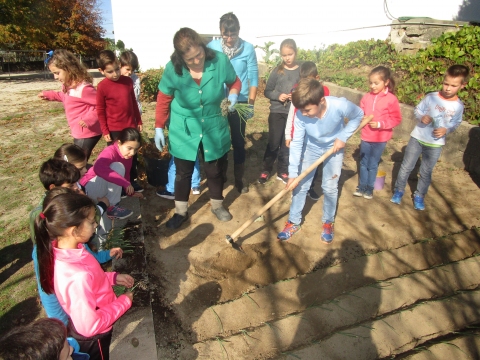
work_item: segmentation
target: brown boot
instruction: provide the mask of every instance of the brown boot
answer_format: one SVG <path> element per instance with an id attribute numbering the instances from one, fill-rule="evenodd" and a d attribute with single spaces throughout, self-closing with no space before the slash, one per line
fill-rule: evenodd
<path id="1" fill-rule="evenodd" d="M 234 168 L 235 186 L 239 193 L 243 194 L 248 192 L 249 191 L 248 186 L 244 186 L 243 182 L 244 168 L 244 163 L 240 164 L 234 164 Z"/>

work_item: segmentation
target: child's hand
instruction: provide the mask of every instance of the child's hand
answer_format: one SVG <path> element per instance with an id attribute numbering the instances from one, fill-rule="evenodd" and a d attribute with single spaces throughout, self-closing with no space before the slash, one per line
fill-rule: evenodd
<path id="1" fill-rule="evenodd" d="M 131 196 L 136 198 L 143 199 L 143 194 L 139 192 L 134 192 Z"/>
<path id="2" fill-rule="evenodd" d="M 82 120 L 81 121 L 80 119 L 79 124 L 82 128 L 86 128 L 89 126 Z"/>
<path id="3" fill-rule="evenodd" d="M 284 102 L 288 100 L 290 100 L 288 99 L 292 96 L 291 95 L 285 94 L 281 94 L 279 97 L 279 101 Z"/>
<path id="4" fill-rule="evenodd" d="M 372 121 L 370 123 L 369 121 L 369 126 L 372 128 L 380 128 L 380 122 Z"/>
<path id="5" fill-rule="evenodd" d="M 48 99 L 43 95 L 43 92 L 40 92 L 37 96 L 42 99 L 44 100 Z"/>
<path id="6" fill-rule="evenodd" d="M 142 132 L 143 128 L 143 124 L 142 126 L 141 124 L 137 126 L 137 130 L 140 132 Z"/>
<path id="7" fill-rule="evenodd" d="M 123 295 L 127 296 L 133 303 L 133 292 L 130 292 L 128 291 L 123 294 Z"/>
<path id="8" fill-rule="evenodd" d="M 421 121 L 422 123 L 427 125 L 431 123 L 433 120 L 433 118 L 427 115 L 424 115 L 421 119 Z"/>
<path id="9" fill-rule="evenodd" d="M 288 147 L 290 147 L 291 140 L 285 140 L 286 147 L 290 148 Z"/>
<path id="10" fill-rule="evenodd" d="M 108 208 L 110 205 L 110 203 L 107 197 L 100 197 L 102 198 L 97 197 L 97 201 L 100 202 L 106 203 L 105 204 Z"/>
<path id="11" fill-rule="evenodd" d="M 134 279 L 130 275 L 124 274 L 117 274 L 116 281 L 116 285 L 119 285 L 124 286 L 127 288 L 131 288 L 134 284 Z"/>
<path id="12" fill-rule="evenodd" d="M 334 142 L 333 147 L 333 152 L 335 153 L 344 148 L 345 146 L 345 142 L 341 141 L 340 139 L 336 139 Z"/>
<path id="13" fill-rule="evenodd" d="M 286 187 L 287 189 L 292 190 L 296 188 L 298 184 L 298 182 L 296 182 L 296 179 L 298 178 L 289 178 L 287 182 Z"/>
<path id="14" fill-rule="evenodd" d="M 110 255 L 110 257 L 117 259 L 122 258 L 123 254 L 123 250 L 120 248 L 112 248 L 109 253 Z M 118 282 L 118 276 L 120 275 L 117 275 L 117 284 Z"/>
<path id="15" fill-rule="evenodd" d="M 107 143 L 112 141 L 110 135 L 111 134 L 108 134 L 103 136 L 105 141 L 107 142 Z"/>
<path id="16" fill-rule="evenodd" d="M 135 193 L 134 189 L 132 185 L 129 185 L 126 189 L 126 191 L 127 195 L 131 196 Z"/>
<path id="17" fill-rule="evenodd" d="M 433 134 L 435 138 L 439 138 L 443 137 L 447 133 L 447 129 L 443 127 L 442 127 L 435 129 L 433 132 Z"/>

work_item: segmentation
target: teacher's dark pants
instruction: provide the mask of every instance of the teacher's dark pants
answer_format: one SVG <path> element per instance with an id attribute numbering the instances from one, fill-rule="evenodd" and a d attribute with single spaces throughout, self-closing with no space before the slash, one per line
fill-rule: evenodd
<path id="1" fill-rule="evenodd" d="M 203 168 L 205 172 L 207 180 L 207 185 L 209 189 L 210 198 L 216 200 L 223 200 L 223 169 L 227 166 L 228 152 L 220 158 L 212 161 L 204 161 Z M 195 161 L 186 160 L 175 157 L 174 160 L 176 168 L 175 189 L 175 201 L 188 201 L 191 187 L 191 182 Z M 200 153 L 203 158 L 203 144 L 200 142 Z"/>

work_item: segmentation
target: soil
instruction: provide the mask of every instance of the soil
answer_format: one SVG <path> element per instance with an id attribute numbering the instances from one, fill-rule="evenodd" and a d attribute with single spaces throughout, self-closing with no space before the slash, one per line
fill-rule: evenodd
<path id="1" fill-rule="evenodd" d="M 266 144 L 267 133 L 259 130 L 259 122 L 266 121 L 266 99 L 260 99 L 256 117 L 247 127 L 246 179 L 249 184 L 249 193 L 241 195 L 233 188 L 233 170 L 230 164 L 223 202 L 233 216 L 233 220 L 221 224 L 211 212 L 205 180 L 200 195 L 191 195 L 189 202 L 189 220 L 176 230 L 166 229 L 165 222 L 174 214 L 174 202 L 154 195 L 155 188 L 147 186 L 145 193 L 147 200 L 141 204 L 145 231 L 145 244 L 148 254 L 148 271 L 159 285 L 153 305 L 159 359 L 193 359 L 200 358 L 259 359 L 293 357 L 305 359 L 319 358 L 316 354 L 324 353 L 324 358 L 380 358 L 418 353 L 416 346 L 424 342 L 435 347 L 435 338 L 460 331 L 469 331 L 471 324 L 480 323 L 480 316 L 474 310 L 469 321 L 450 327 L 437 324 L 435 333 L 425 325 L 425 333 L 403 339 L 402 346 L 390 346 L 398 340 L 395 333 L 376 339 L 374 331 L 363 328 L 376 318 L 375 326 L 380 327 L 384 317 L 393 312 L 408 311 L 418 302 L 436 299 L 439 294 L 413 295 L 409 302 L 403 302 L 404 294 L 397 294 L 399 300 L 387 310 L 381 310 L 382 298 L 389 298 L 383 288 L 389 286 L 391 279 L 401 279 L 414 271 L 423 272 L 443 264 L 472 260 L 478 268 L 475 256 L 480 250 L 480 238 L 475 229 L 479 224 L 480 192 L 467 172 L 439 162 L 434 171 L 432 184 L 426 200 L 427 211 L 421 212 L 413 209 L 411 195 L 416 187 L 418 166 L 411 175 L 406 193 L 400 206 L 391 203 L 393 181 L 400 167 L 406 142 L 393 138 L 385 150 L 380 168 L 387 173 L 384 189 L 374 192 L 374 200 L 352 197 L 358 180 L 357 174 L 359 143 L 358 135 L 352 138 L 347 145 L 339 186 L 339 198 L 335 228 L 335 241 L 329 246 L 320 241 L 323 195 L 318 202 L 307 197 L 301 231 L 288 242 L 280 242 L 275 239 L 288 217 L 290 195 L 286 195 L 235 240 L 245 253 L 237 251 L 225 241 L 225 235 L 231 234 L 283 188 L 284 184 L 273 177 L 263 186 L 255 182 L 261 170 L 261 161 Z M 361 357 L 348 335 L 337 335 L 337 352 L 331 350 L 332 336 L 344 328 L 347 333 L 363 329 L 364 346 L 369 348 Z M 340 302 L 347 292 L 353 295 L 353 291 L 362 292 L 361 299 L 346 310 Z M 450 291 L 447 296 L 453 296 L 456 291 L 476 290 L 479 283 L 476 279 L 467 286 Z M 463 315 L 436 304 L 452 322 Z M 469 239 L 461 244 L 451 239 L 458 233 Z M 415 294 L 424 284 L 420 281 L 408 290 Z M 342 318 L 351 310 L 356 316 L 346 321 Z M 317 180 L 315 190 L 321 195 L 321 180 Z M 329 318 L 314 312 L 323 307 Z M 437 287 L 440 279 L 431 274 Z M 233 164 L 231 153 L 228 161 Z"/>
<path id="2" fill-rule="evenodd" d="M 156 187 L 149 185 L 144 173 L 141 178 L 146 199 L 141 201 L 142 223 L 129 223 L 127 235 L 135 245 L 135 253 L 114 266 L 130 272 L 139 281 L 148 278 L 148 289 L 135 300 L 140 307 L 146 305 L 151 297 L 159 359 L 268 359 L 272 358 L 333 359 L 418 358 L 424 353 L 443 354 L 443 358 L 479 358 L 480 350 L 475 332 L 480 320 L 480 256 L 480 235 L 477 229 L 480 223 L 480 191 L 467 172 L 440 161 L 434 169 L 433 181 L 426 199 L 426 211 L 413 210 L 411 195 L 416 187 L 417 173 L 413 173 L 401 205 L 391 204 L 392 187 L 402 160 L 406 142 L 395 138 L 388 143 L 379 167 L 387 173 L 384 189 L 376 191 L 372 200 L 351 196 L 357 184 L 359 136 L 354 136 L 347 144 L 340 181 L 334 243 L 326 245 L 320 241 L 323 196 L 317 201 L 306 199 L 302 229 L 287 242 L 278 242 L 276 237 L 288 218 L 290 195 L 284 196 L 235 240 L 245 252 L 239 252 L 226 242 L 226 235 L 231 234 L 285 187 L 273 174 L 264 186 L 257 183 L 267 139 L 268 102 L 260 96 L 255 107 L 255 117 L 248 122 L 246 143 L 247 155 L 245 180 L 249 183 L 249 193 L 240 195 L 233 186 L 233 158 L 230 152 L 228 179 L 224 192 L 224 204 L 233 216 L 230 222 L 220 223 L 210 211 L 208 190 L 203 179 L 200 195 L 190 195 L 189 218 L 178 230 L 166 229 L 165 222 L 174 214 L 174 202 L 155 196 Z M 22 92 L 30 91 L 56 87 L 54 83 L 10 82 L 8 97 L 4 99 L 10 114 L 26 104 Z M 153 129 L 155 103 L 144 104 L 144 129 Z M 144 243 L 134 241 L 143 229 Z M 317 180 L 315 190 L 321 195 L 321 181 Z M 447 351 L 441 349 L 446 343 L 453 344 Z M 451 356 L 456 346 L 460 351 Z M 15 85 L 20 88 L 15 96 Z"/>

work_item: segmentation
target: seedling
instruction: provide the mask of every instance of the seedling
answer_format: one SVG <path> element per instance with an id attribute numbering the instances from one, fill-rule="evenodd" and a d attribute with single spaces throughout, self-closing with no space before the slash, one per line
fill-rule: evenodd
<path id="1" fill-rule="evenodd" d="M 245 291 L 242 295 L 242 296 L 246 296 L 247 297 L 256 305 L 257 305 L 258 308 L 260 308 L 260 307 L 256 301 L 252 299 L 248 293 L 246 292 Z"/>
<path id="2" fill-rule="evenodd" d="M 216 312 L 214 311 L 213 307 L 210 307 L 211 310 L 214 314 L 221 329 L 222 334 L 224 331 L 222 322 L 220 318 Z"/>

